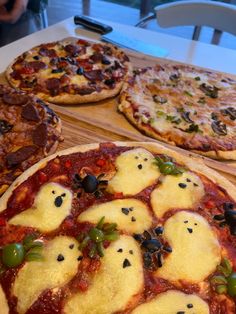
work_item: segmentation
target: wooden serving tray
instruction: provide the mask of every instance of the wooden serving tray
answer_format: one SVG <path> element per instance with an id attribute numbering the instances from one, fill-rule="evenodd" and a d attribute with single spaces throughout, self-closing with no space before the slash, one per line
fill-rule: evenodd
<path id="1" fill-rule="evenodd" d="M 220 162 L 189 152 L 185 150 L 153 139 L 143 135 L 127 121 L 125 117 L 117 111 L 118 97 L 96 103 L 92 103 L 75 106 L 62 106 L 50 104 L 50 106 L 60 117 L 62 121 L 64 141 L 59 146 L 59 150 L 71 147 L 77 145 L 97 142 L 118 141 L 150 141 L 157 142 L 186 156 L 194 156 L 202 159 L 206 165 L 216 170 L 227 178 L 236 185 L 236 162 Z M 140 67 L 151 66 L 157 63 L 166 63 L 171 61 L 163 59 L 151 57 L 134 52 L 126 51 L 129 56 L 133 65 Z M 0 83 L 7 83 L 3 73 L 0 76 Z"/>

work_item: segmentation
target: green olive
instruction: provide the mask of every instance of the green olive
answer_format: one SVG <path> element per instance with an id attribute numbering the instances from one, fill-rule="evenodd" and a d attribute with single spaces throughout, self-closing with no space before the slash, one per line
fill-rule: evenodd
<path id="1" fill-rule="evenodd" d="M 2 252 L 2 263 L 6 266 L 10 268 L 12 267 L 16 267 L 20 265 L 23 262 L 25 253 L 23 245 L 19 243 L 13 243 L 3 247 Z"/>
<path id="2" fill-rule="evenodd" d="M 175 168 L 175 166 L 172 162 L 168 161 L 167 162 L 163 162 L 163 163 L 159 165 L 159 168 L 160 172 L 167 175 L 172 173 Z"/>
<path id="3" fill-rule="evenodd" d="M 232 297 L 235 297 L 236 295 L 236 272 L 233 272 L 227 279 L 228 282 L 227 287 L 228 294 Z"/>
<path id="4" fill-rule="evenodd" d="M 89 235 L 90 239 L 97 243 L 100 242 L 104 241 L 104 233 L 100 230 L 96 228 L 92 228 L 91 230 L 90 228 Z"/>

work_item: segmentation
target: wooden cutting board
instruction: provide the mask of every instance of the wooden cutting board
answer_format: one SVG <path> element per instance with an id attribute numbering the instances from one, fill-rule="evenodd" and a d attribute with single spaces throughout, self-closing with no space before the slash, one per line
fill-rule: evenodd
<path id="1" fill-rule="evenodd" d="M 143 135 L 128 122 L 123 115 L 118 112 L 117 109 L 118 97 L 96 103 L 92 103 L 76 106 L 60 106 L 51 104 L 50 107 L 60 116 L 62 121 L 64 141 L 59 146 L 59 150 L 78 145 L 97 142 L 118 141 L 151 141 L 160 143 L 168 148 L 173 149 L 186 156 L 196 156 L 202 159 L 206 165 L 216 170 L 227 178 L 236 185 L 236 162 L 220 162 L 194 154 L 182 149 L 150 138 Z M 163 59 L 159 59 L 143 55 L 133 52 L 127 51 L 132 63 L 136 66 L 140 67 L 147 66 L 152 66 L 158 62 L 162 63 L 168 61 Z M 6 83 L 3 73 L 0 77 L 0 83 Z"/>

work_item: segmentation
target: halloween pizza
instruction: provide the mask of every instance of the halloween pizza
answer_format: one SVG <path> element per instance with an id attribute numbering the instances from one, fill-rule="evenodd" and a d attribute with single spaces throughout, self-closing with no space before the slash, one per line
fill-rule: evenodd
<path id="1" fill-rule="evenodd" d="M 14 87 L 24 91 L 32 93 L 43 99 L 56 104 L 77 104 L 89 102 L 94 102 L 114 96 L 119 93 L 124 81 L 130 67 L 129 59 L 123 52 L 113 45 L 102 43 L 92 43 L 83 39 L 73 38 L 42 44 L 27 51 L 15 59 L 12 64 L 7 67 L 6 76 L 10 84 Z"/>
<path id="2" fill-rule="evenodd" d="M 0 85 L 0 196 L 8 187 L 22 172 L 41 159 L 55 151 L 61 138 L 61 123 L 58 117 L 45 103 L 34 96 L 16 91 L 5 85 Z"/>
<path id="3" fill-rule="evenodd" d="M 236 309 L 236 189 L 232 184 L 196 159 L 184 157 L 155 143 L 129 143 L 113 143 L 93 144 L 71 148 L 48 157 L 32 167 L 19 177 L 2 197 L 0 204 L 0 267 L 0 294 L 1 314 L 33 314 L 37 313 L 52 314 L 56 313 L 73 314 L 85 313 L 180 314 L 234 314 Z"/>
<path id="4" fill-rule="evenodd" d="M 126 116 L 129 121 L 141 131 L 152 137 L 183 148 L 192 151 L 218 159 L 236 159 L 236 81 L 222 74 L 201 69 L 186 65 L 175 64 L 171 63 L 133 71 L 133 75 L 129 76 L 122 92 L 120 101 L 119 110 Z"/>

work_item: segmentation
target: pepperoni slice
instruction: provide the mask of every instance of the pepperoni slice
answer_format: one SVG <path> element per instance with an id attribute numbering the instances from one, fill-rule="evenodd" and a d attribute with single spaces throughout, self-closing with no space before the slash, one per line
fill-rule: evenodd
<path id="1" fill-rule="evenodd" d="M 80 47 L 75 45 L 69 44 L 65 46 L 64 49 L 64 50 L 70 54 L 71 55 L 75 55 L 79 53 L 81 49 Z"/>
<path id="2" fill-rule="evenodd" d="M 92 61 L 96 63 L 101 62 L 102 58 L 103 60 L 103 55 L 101 53 L 97 52 L 95 52 L 90 58 Z"/>
<path id="3" fill-rule="evenodd" d="M 46 145 L 47 141 L 47 124 L 43 122 L 44 123 L 39 124 L 37 128 L 34 130 L 33 135 L 33 143 L 38 146 L 40 147 L 44 147 Z"/>
<path id="4" fill-rule="evenodd" d="M 14 152 L 8 153 L 6 156 L 7 167 L 11 168 L 17 165 L 30 157 L 36 152 L 38 148 L 36 146 L 30 145 L 31 146 L 26 146 L 21 148 Z"/>
<path id="5" fill-rule="evenodd" d="M 52 58 L 58 57 L 57 56 L 56 51 L 53 49 L 48 49 L 44 47 L 41 47 L 39 51 L 39 54 L 42 56 L 46 56 Z"/>
<path id="6" fill-rule="evenodd" d="M 31 61 L 30 63 L 29 61 L 29 66 L 33 68 L 35 72 L 37 72 L 41 69 L 43 69 L 47 67 L 47 66 L 44 62 L 40 61 Z"/>
<path id="7" fill-rule="evenodd" d="M 59 89 L 61 82 L 60 84 L 60 79 L 56 78 L 49 78 L 48 80 L 47 78 L 46 85 L 47 89 L 50 90 L 55 90 Z"/>
<path id="8" fill-rule="evenodd" d="M 104 75 L 103 75 L 101 70 L 90 70 L 92 71 L 88 71 L 84 72 L 84 75 L 88 80 L 93 81 L 102 81 L 104 79 Z"/>
<path id="9" fill-rule="evenodd" d="M 29 103 L 24 106 L 23 106 L 22 110 L 21 117 L 27 120 L 32 121 L 38 122 L 40 119 L 40 117 L 38 111 L 36 107 L 30 103 Z"/>
<path id="10" fill-rule="evenodd" d="M 26 95 L 15 93 L 5 93 L 2 97 L 3 101 L 7 104 L 12 105 L 22 105 L 26 104 L 28 100 L 28 96 Z"/>

